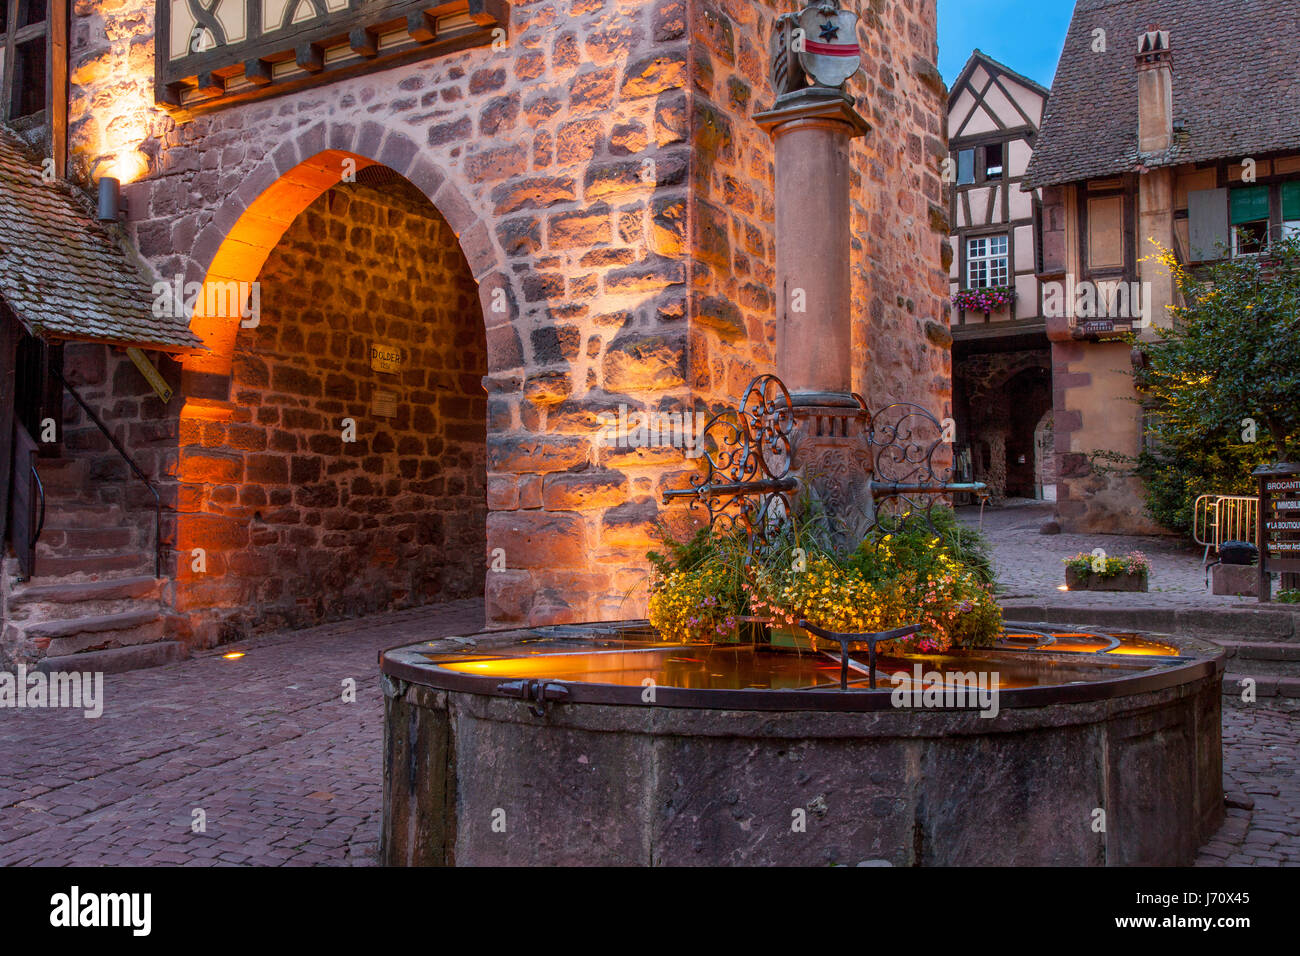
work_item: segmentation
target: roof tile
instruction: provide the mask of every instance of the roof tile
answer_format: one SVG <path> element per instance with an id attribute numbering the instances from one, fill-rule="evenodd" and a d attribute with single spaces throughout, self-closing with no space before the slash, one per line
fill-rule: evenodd
<path id="1" fill-rule="evenodd" d="M 1300 0 L 1113 0 L 1078 0 L 1027 174 L 1027 186 L 1045 186 L 1125 173 L 1142 164 L 1150 168 L 1300 149 L 1300 74 L 1296 52 L 1300 47 Z M 1185 124 L 1172 149 L 1162 154 L 1139 156 L 1137 148 L 1138 71 L 1135 62 L 1138 36 L 1152 27 L 1169 31 L 1172 55 L 1174 119 Z M 1093 52 L 1095 30 L 1105 30 L 1106 52 Z"/>
<path id="2" fill-rule="evenodd" d="M 19 138 L 0 126 L 0 296 L 33 332 L 61 338 L 103 341 L 171 350 L 201 349 L 201 342 L 189 329 L 185 317 L 154 316 L 152 284 L 93 213 L 87 200 L 65 182 L 43 183 L 39 166 L 33 162 Z"/>

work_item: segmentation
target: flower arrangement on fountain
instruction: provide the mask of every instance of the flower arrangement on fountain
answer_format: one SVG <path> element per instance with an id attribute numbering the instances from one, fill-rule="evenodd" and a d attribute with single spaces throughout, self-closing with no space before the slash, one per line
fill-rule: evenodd
<path id="1" fill-rule="evenodd" d="M 987 315 L 994 311 L 1008 307 L 1017 297 L 1016 291 L 1009 287 L 986 287 L 961 290 L 954 294 L 951 299 L 953 307 L 963 311 L 981 312 Z"/>
<path id="2" fill-rule="evenodd" d="M 743 542 L 734 535 L 700 532 L 684 543 L 665 536 L 668 557 L 653 551 L 649 557 L 655 569 L 649 600 L 649 620 L 665 640 L 712 641 L 739 639 L 742 623 L 758 619 L 777 629 L 794 629 L 802 619 L 828 630 L 849 633 L 878 632 L 913 623 L 921 625 L 914 637 L 880 644 L 881 653 L 941 653 L 953 648 L 991 645 L 1001 631 L 1001 611 L 993 599 L 987 552 L 977 533 L 958 525 L 949 511 L 936 509 L 936 528 L 918 519 L 877 540 L 869 539 L 847 554 L 798 534 L 745 562 Z"/>

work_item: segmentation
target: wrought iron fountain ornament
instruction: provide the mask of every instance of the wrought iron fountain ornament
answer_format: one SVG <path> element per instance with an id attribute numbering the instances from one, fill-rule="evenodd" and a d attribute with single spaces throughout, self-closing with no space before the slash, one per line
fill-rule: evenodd
<path id="1" fill-rule="evenodd" d="M 745 530 L 751 559 L 777 538 L 796 513 L 792 496 L 802 492 L 818 498 L 813 482 L 818 475 L 802 474 L 797 460 L 800 443 L 791 394 L 778 376 L 766 373 L 751 380 L 736 407 L 713 415 L 702 431 L 705 472 L 691 476 L 689 487 L 664 491 L 663 500 L 690 499 L 690 508 L 705 507 L 711 530 L 725 533 L 740 527 Z M 951 481 L 951 468 L 937 472 L 933 458 L 943 442 L 943 423 L 926 409 L 913 403 L 892 403 L 872 413 L 860 395 L 851 394 L 865 425 L 850 452 L 861 473 L 854 489 L 868 492 L 860 514 L 834 516 L 858 531 L 850 536 L 860 541 L 898 529 L 905 516 L 920 516 L 933 531 L 932 511 L 941 495 L 959 492 L 982 493 L 987 486 L 981 482 Z M 932 441 L 921 440 L 916 434 L 922 427 L 939 435 Z M 849 500 L 864 502 L 862 494 L 849 494 Z"/>
<path id="2" fill-rule="evenodd" d="M 816 488 L 817 475 L 807 473 L 796 462 L 801 441 L 791 394 L 777 375 L 765 374 L 752 379 L 736 407 L 713 415 L 699 439 L 703 444 L 705 471 L 691 477 L 689 487 L 664 491 L 663 500 L 688 499 L 691 510 L 702 506 L 708 512 L 710 531 L 725 533 L 741 528 L 746 532 L 747 563 L 763 553 L 785 534 L 797 515 L 796 502 L 824 497 Z M 922 520 L 934 532 L 932 512 L 942 495 L 958 492 L 983 493 L 984 482 L 951 482 L 951 469 L 936 471 L 934 457 L 943 440 L 943 424 L 925 408 L 911 403 L 892 403 L 872 413 L 860 395 L 851 394 L 859 409 L 846 411 L 864 423 L 849 452 L 860 473 L 838 503 L 841 513 L 833 515 L 852 544 L 873 543 L 908 520 Z M 839 642 L 841 649 L 841 688 L 846 690 L 850 642 L 869 645 L 869 682 L 875 690 L 876 643 L 914 635 L 918 624 L 874 633 L 833 633 L 801 619 L 799 625 L 818 637 Z M 938 437 L 928 442 L 916 436 L 919 429 L 933 430 Z"/>

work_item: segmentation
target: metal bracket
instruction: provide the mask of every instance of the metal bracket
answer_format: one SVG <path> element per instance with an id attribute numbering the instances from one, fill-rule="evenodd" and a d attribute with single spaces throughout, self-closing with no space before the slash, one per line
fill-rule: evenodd
<path id="1" fill-rule="evenodd" d="M 839 642 L 841 650 L 840 690 L 848 690 L 848 666 L 849 658 L 848 643 L 853 642 L 867 642 L 869 651 L 868 668 L 869 689 L 873 690 L 877 689 L 876 667 L 877 653 L 877 642 L 899 639 L 916 633 L 920 626 L 916 624 L 911 624 L 883 632 L 861 633 L 844 633 L 828 631 L 801 619 L 798 625 L 818 637 Z"/>
<path id="2" fill-rule="evenodd" d="M 568 699 L 570 695 L 568 686 L 559 682 L 523 679 L 500 683 L 496 689 L 499 694 L 518 697 L 530 703 L 530 711 L 541 719 L 547 715 L 547 702 L 552 701 L 563 701 Z"/>

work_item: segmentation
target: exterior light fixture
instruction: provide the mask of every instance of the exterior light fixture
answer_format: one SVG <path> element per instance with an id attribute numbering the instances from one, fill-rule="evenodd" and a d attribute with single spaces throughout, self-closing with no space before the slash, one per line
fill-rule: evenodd
<path id="1" fill-rule="evenodd" d="M 233 660 L 243 658 L 246 653 L 235 651 L 237 652 L 232 652 L 222 655 L 222 658 L 228 660 Z"/>
<path id="2" fill-rule="evenodd" d="M 1061 585 L 1057 587 L 1057 590 L 1062 591 L 1067 591 L 1069 590 L 1068 585 Z"/>
<path id="3" fill-rule="evenodd" d="M 97 219 L 102 222 L 118 221 L 124 218 L 127 211 L 125 201 L 121 198 L 120 182 L 118 178 L 106 175 L 101 177 L 98 184 L 98 202 Z"/>

